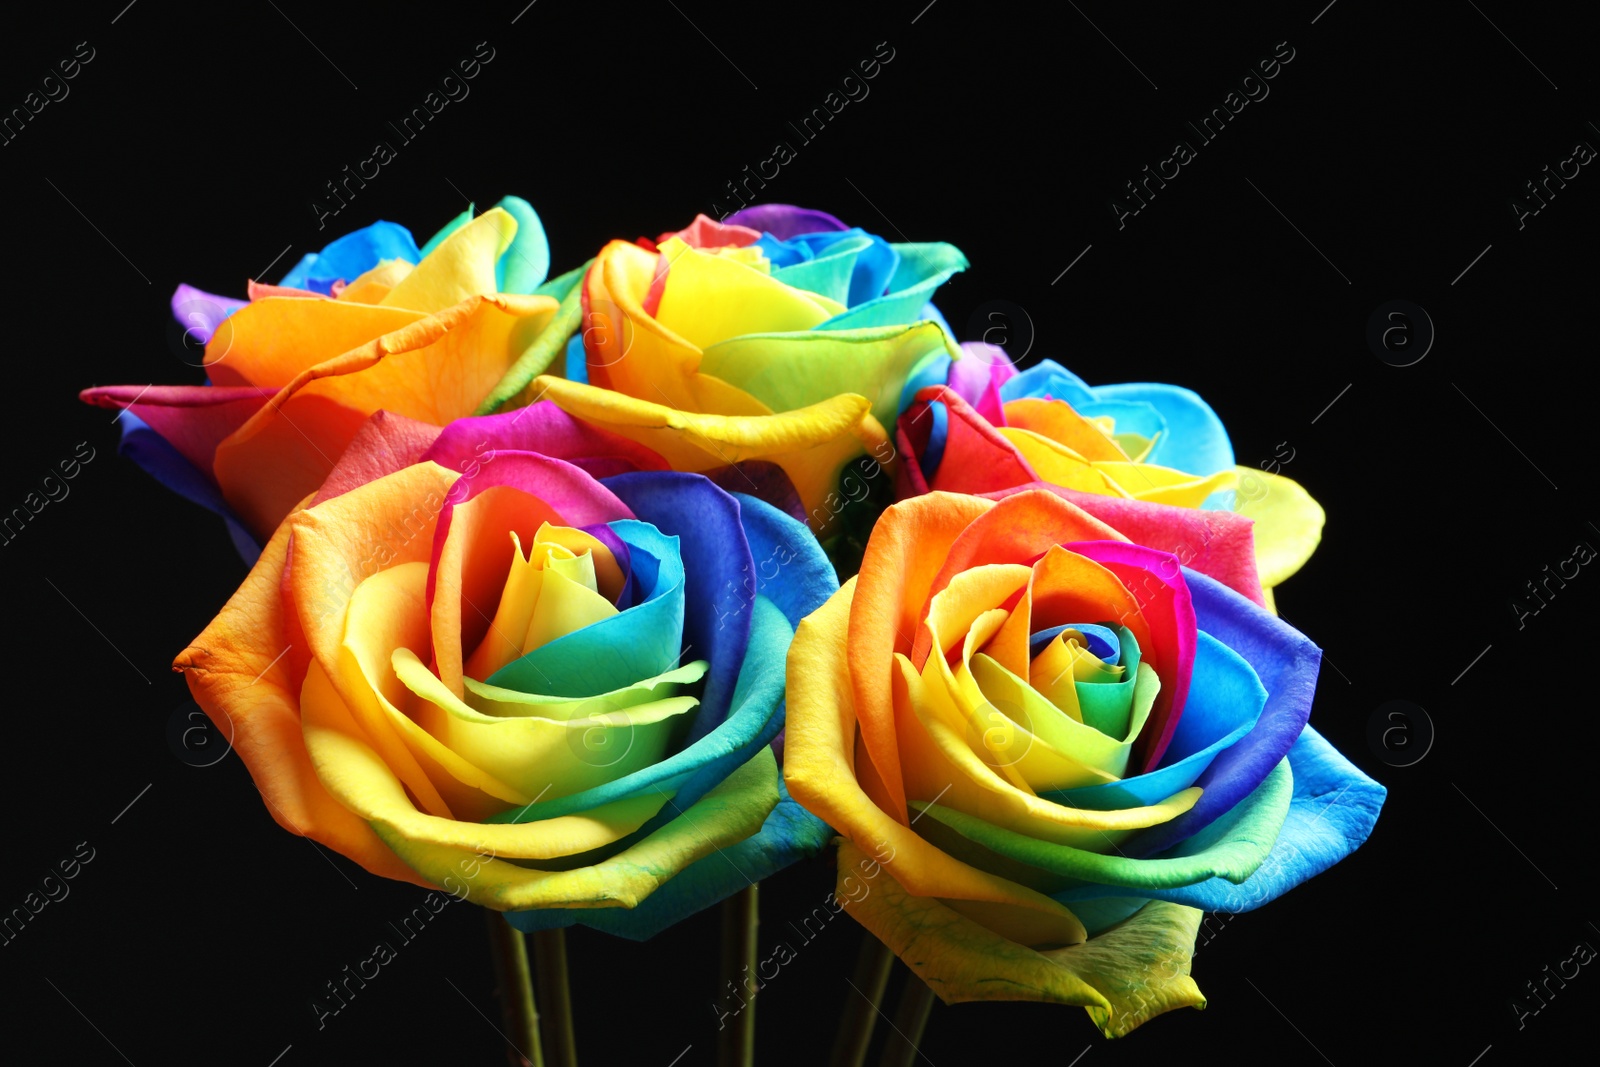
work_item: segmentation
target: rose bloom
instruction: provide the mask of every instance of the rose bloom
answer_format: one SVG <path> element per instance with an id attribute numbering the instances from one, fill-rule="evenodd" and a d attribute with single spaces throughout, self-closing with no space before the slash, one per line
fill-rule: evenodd
<path id="1" fill-rule="evenodd" d="M 665 470 L 660 456 L 540 404 L 506 414 L 458 420 L 441 429 L 381 411 L 366 422 L 323 485 L 276 529 L 238 593 L 177 661 L 197 702 L 232 740 L 277 821 L 384 876 L 435 887 L 503 912 L 524 930 L 580 922 L 639 939 L 824 845 L 827 829 L 785 797 L 771 743 L 783 727 L 784 660 L 794 624 L 838 587 L 831 567 L 802 521 L 754 497 L 725 492 L 703 476 Z"/>
<path id="2" fill-rule="evenodd" d="M 533 292 L 544 281 L 549 253 L 539 219 L 525 202 L 509 196 L 488 213 L 457 218 L 421 250 L 404 228 L 383 222 L 346 236 L 302 260 L 276 285 L 250 284 L 247 302 L 178 287 L 172 308 L 191 338 L 204 343 L 205 386 L 112 386 L 84 390 L 84 401 L 125 412 L 123 450 L 166 485 L 224 515 L 242 552 L 250 559 L 293 506 L 320 486 L 368 416 L 381 409 L 438 426 L 474 413 L 520 360 L 527 380 L 557 354 L 558 343 L 538 344 L 556 318 L 558 299 Z"/>
<path id="3" fill-rule="evenodd" d="M 826 540 L 837 530 L 840 476 L 847 463 L 866 454 L 888 464 L 894 456 L 885 428 L 894 425 L 906 379 L 934 359 L 961 355 L 929 298 L 936 288 L 967 264 L 960 252 L 948 243 L 890 244 L 824 212 L 769 204 L 735 213 L 721 224 L 701 215 L 688 229 L 650 241 L 613 241 L 601 251 L 581 282 L 583 329 L 569 349 L 565 377 L 541 376 L 527 397 L 547 397 L 575 416 L 652 447 L 679 470 L 704 471 L 759 459 L 777 465 L 792 483 L 815 531 Z"/>
<path id="4" fill-rule="evenodd" d="M 1367 838 L 1386 794 L 1307 725 L 1321 653 L 1315 644 L 1264 609 L 1245 517 L 1136 500 L 1031 487 L 994 499 L 936 491 L 891 506 L 874 529 L 859 573 L 800 625 L 790 651 L 785 775 L 793 797 L 839 832 L 842 877 L 874 855 L 883 869 L 868 892 L 851 897 L 846 908 L 946 1000 L 1023 999 L 1082 1005 L 1108 1036 L 1120 1036 L 1163 1010 L 1206 1003 L 1188 972 L 1201 911 L 1241 911 L 1258 906 L 1338 861 Z"/>
<path id="5" fill-rule="evenodd" d="M 899 467 L 897 489 L 901 497 L 937 490 L 980 494 L 1040 482 L 1079 492 L 1197 508 L 1235 511 L 1252 519 L 1259 575 L 1269 607 L 1273 588 L 1299 570 L 1318 546 L 1325 517 L 1320 505 L 1274 461 L 1259 469 L 1236 467 L 1229 437 L 1216 412 L 1193 391 L 1166 383 L 1131 383 L 1092 387 L 1054 361 L 1048 359 L 1018 374 L 1001 347 L 978 343 L 963 344 L 968 359 L 927 363 L 907 386 L 904 407 L 896 429 L 898 450 L 915 460 Z"/>

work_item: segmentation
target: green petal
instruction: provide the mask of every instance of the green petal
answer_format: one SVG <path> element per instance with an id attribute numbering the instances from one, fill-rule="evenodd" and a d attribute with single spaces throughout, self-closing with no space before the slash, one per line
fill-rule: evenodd
<path id="1" fill-rule="evenodd" d="M 542 870 L 462 849 L 410 840 L 388 823 L 372 822 L 373 831 L 403 860 L 426 879 L 471 902 L 502 911 L 557 907 L 635 907 L 658 887 L 695 862 L 756 834 L 778 801 L 778 770 L 770 747 L 765 747 L 687 810 L 633 846 L 599 863 L 571 870 Z M 617 803 L 621 805 L 649 803 L 655 795 L 646 794 Z"/>
<path id="2" fill-rule="evenodd" d="M 526 200 L 515 196 L 506 196 L 496 205 L 509 213 L 518 222 L 517 232 L 510 246 L 502 255 L 497 265 L 499 273 L 497 281 L 499 291 L 517 294 L 531 294 L 545 281 L 550 265 L 550 256 L 547 238 L 538 215 Z"/>
<path id="3" fill-rule="evenodd" d="M 998 856 L 1033 869 L 1035 888 L 1041 873 L 1082 885 L 1091 884 L 1151 890 L 1189 885 L 1217 876 L 1237 884 L 1248 878 L 1267 858 L 1287 817 L 1293 792 L 1293 777 L 1286 757 L 1245 800 L 1227 815 L 1161 857 L 1132 859 L 1120 854 L 1109 855 L 1045 841 L 999 827 L 973 815 L 935 804 L 911 803 L 911 807 Z M 1075 886 L 1056 883 L 1047 890 L 1057 892 Z"/>
<path id="4" fill-rule="evenodd" d="M 936 899 L 910 896 L 892 876 L 892 861 L 881 868 L 865 894 L 846 894 L 843 879 L 871 860 L 850 841 L 841 842 L 839 853 L 840 889 L 837 895 L 852 916 L 900 957 L 946 1004 L 982 1000 L 1023 1000 L 1084 1006 L 1106 1037 L 1122 1036 L 1157 1014 L 1180 1007 L 1204 1008 L 1206 1001 L 1189 975 L 1193 945 L 1202 913 L 1197 909 L 1153 900 L 1128 919 L 1095 938 L 1071 947 L 1038 951 L 998 935 Z"/>
<path id="5" fill-rule="evenodd" d="M 547 369 L 577 330 L 582 320 L 581 294 L 583 289 L 578 283 L 587 265 L 554 280 L 541 289 L 558 287 L 569 279 L 573 282 L 560 300 L 560 304 L 553 318 L 494 387 L 475 411 L 476 416 L 490 414 L 519 393 L 536 377 Z"/>
<path id="6" fill-rule="evenodd" d="M 848 392 L 865 396 L 873 404 L 872 413 L 884 426 L 893 426 L 904 384 L 920 364 L 943 355 L 959 356 L 959 348 L 952 352 L 942 328 L 932 321 L 861 328 L 739 335 L 706 347 L 699 369 L 751 394 L 774 411 L 792 411 Z"/>

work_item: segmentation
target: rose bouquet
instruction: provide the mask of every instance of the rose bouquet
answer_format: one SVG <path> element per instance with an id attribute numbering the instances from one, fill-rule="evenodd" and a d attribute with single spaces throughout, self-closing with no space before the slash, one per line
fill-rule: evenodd
<path id="1" fill-rule="evenodd" d="M 1082 1005 L 1109 1037 L 1176 1006 L 1205 1006 L 1189 967 L 1200 911 L 1255 908 L 1346 856 L 1369 835 L 1385 793 L 1308 726 L 1321 652 L 1273 613 L 1271 589 L 1305 563 L 1321 536 L 1322 509 L 1292 480 L 1236 467 L 1222 420 L 1192 391 L 1159 384 L 1092 387 L 1053 361 L 1019 372 L 992 346 L 959 343 L 930 298 L 966 261 L 948 244 L 891 243 L 822 212 L 773 204 L 600 249 L 593 259 L 548 281 L 549 249 L 532 207 L 513 197 L 481 215 L 464 214 L 419 247 L 405 228 L 380 222 L 308 255 L 275 285 L 249 283 L 247 302 L 178 289 L 173 310 L 204 351 L 204 385 L 92 388 L 85 400 L 125 411 L 123 450 L 167 485 L 222 515 L 252 570 L 219 615 L 176 660 L 199 704 L 228 731 L 276 820 L 381 874 L 471 899 L 541 937 L 575 922 L 638 940 L 724 899 L 753 915 L 755 883 L 837 842 L 841 905 L 943 1000 L 1030 999 Z M 734 962 L 751 949 L 749 922 L 727 926 Z M 845 893 L 845 880 L 870 864 L 877 892 Z"/>

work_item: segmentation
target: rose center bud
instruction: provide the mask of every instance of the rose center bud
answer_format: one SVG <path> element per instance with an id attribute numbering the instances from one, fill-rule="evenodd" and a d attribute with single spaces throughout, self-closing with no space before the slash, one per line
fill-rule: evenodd
<path id="1" fill-rule="evenodd" d="M 659 762 L 682 740 L 707 663 L 697 660 L 680 666 L 684 575 L 676 540 L 639 521 L 619 521 L 583 529 L 542 522 L 526 550 L 516 529 L 509 530 L 509 563 L 491 616 L 486 602 L 466 604 L 464 614 L 481 611 L 488 621 L 464 662 L 459 696 L 408 647 L 393 654 L 394 671 L 413 696 L 412 716 L 455 754 L 531 801 L 552 800 L 602 785 Z M 492 563 L 492 534 L 479 543 L 476 563 Z M 442 585 L 435 597 L 449 595 Z"/>

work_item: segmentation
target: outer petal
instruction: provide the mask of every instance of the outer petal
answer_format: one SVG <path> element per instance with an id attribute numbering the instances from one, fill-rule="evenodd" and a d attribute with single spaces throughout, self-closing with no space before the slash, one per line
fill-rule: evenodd
<path id="1" fill-rule="evenodd" d="M 1308 725 L 1288 754 L 1294 777 L 1294 793 L 1288 815 L 1268 856 L 1249 878 L 1240 884 L 1218 878 L 1149 895 L 1210 911 L 1243 912 L 1263 905 L 1345 858 L 1369 837 L 1387 793 L 1385 787 L 1369 778 L 1332 747 L 1318 732 Z"/>
<path id="2" fill-rule="evenodd" d="M 485 860 L 475 878 L 459 882 L 468 900 L 497 910 L 514 911 L 558 906 L 635 908 L 661 886 L 698 861 L 757 834 L 778 800 L 776 766 L 770 750 L 765 748 L 697 802 L 643 840 L 598 864 L 565 871 L 550 871 L 514 865 L 498 858 Z M 373 828 L 397 853 L 433 884 L 445 885 L 462 861 L 478 858 L 474 849 L 431 844 L 413 839 L 381 821 Z"/>
<path id="3" fill-rule="evenodd" d="M 1268 588 L 1278 585 L 1299 570 L 1309 559 L 1319 544 L 1325 519 L 1325 511 L 1298 483 L 1284 476 L 1240 467 L 1241 487 L 1237 494 L 1235 511 L 1254 520 L 1257 563 L 1262 585 Z M 1249 479 L 1262 478 L 1264 485 L 1251 485 Z"/>
<path id="4" fill-rule="evenodd" d="M 656 453 L 624 437 L 603 431 L 570 415 L 551 402 L 543 401 L 498 415 L 459 418 L 447 425 L 425 458 L 454 469 L 466 470 L 488 450 L 532 451 L 571 463 L 597 478 L 637 470 L 667 470 L 667 462 Z"/>
<path id="5" fill-rule="evenodd" d="M 706 472 L 752 459 L 769 459 L 781 466 L 795 487 L 819 538 L 831 533 L 835 516 L 825 500 L 836 491 L 842 467 L 864 451 L 883 456 L 892 450 L 881 425 L 871 416 L 866 398 L 848 393 L 797 411 L 745 416 L 700 415 L 610 390 L 543 376 L 535 380 L 543 395 L 572 415 L 608 431 L 636 441 L 665 458 L 676 471 Z"/>
<path id="6" fill-rule="evenodd" d="M 83 401 L 103 408 L 130 412 L 171 444 L 189 463 L 208 477 L 212 477 L 214 453 L 218 444 L 240 428 L 275 395 L 276 389 L 250 386 L 227 388 L 204 386 L 110 386 L 83 390 L 79 396 Z"/>
<path id="7" fill-rule="evenodd" d="M 544 297 L 478 296 L 376 338 L 304 370 L 283 386 L 274 399 L 218 446 L 214 463 L 217 479 L 230 503 L 255 531 L 270 532 L 293 502 L 320 485 L 369 414 L 381 409 L 439 425 L 471 413 L 508 364 L 543 330 L 554 310 L 554 302 Z M 336 306 L 338 301 L 289 301 Z M 227 320 L 234 324 L 244 312 Z"/>
<path id="8" fill-rule="evenodd" d="M 802 234 L 830 231 L 841 231 L 850 229 L 845 223 L 827 212 L 784 204 L 773 203 L 754 205 L 733 213 L 723 220 L 724 224 L 744 226 L 754 230 L 767 232 L 783 241 Z"/>
<path id="9" fill-rule="evenodd" d="M 1085 943 L 1061 949 L 1037 951 L 997 935 L 933 898 L 911 895 L 894 877 L 886 864 L 864 896 L 846 895 L 844 880 L 857 868 L 872 863 L 854 843 L 844 840 L 839 849 L 840 888 L 838 896 L 852 916 L 888 946 L 947 1003 L 981 1000 L 1027 1000 L 1084 1006 L 1107 1037 L 1123 1036 L 1155 1015 L 1180 1007 L 1205 1008 L 1206 1001 L 1189 975 L 1193 945 L 1201 917 L 1199 910 L 1154 900 L 1124 922 Z"/>
<path id="10" fill-rule="evenodd" d="M 983 494 L 988 498 L 999 500 L 1030 489 L 1044 489 L 1066 499 L 1124 535 L 1129 541 L 1172 554 L 1184 565 L 1212 578 L 1257 604 L 1265 603 L 1257 574 L 1253 524 L 1230 512 L 1184 508 L 1138 500 L 1129 500 L 1073 491 L 1041 482 Z"/>
<path id="11" fill-rule="evenodd" d="M 149 475 L 175 493 L 219 515 L 224 519 L 232 542 L 247 566 L 253 566 L 260 554 L 261 546 L 229 507 L 212 479 L 199 470 L 164 438 L 129 412 L 121 417 L 122 432 L 118 453 L 131 459 Z"/>
<path id="12" fill-rule="evenodd" d="M 1122 846 L 1129 856 L 1148 856 L 1171 847 L 1196 834 L 1234 809 L 1288 753 L 1307 724 L 1322 652 L 1307 637 L 1215 581 L 1186 568 L 1183 575 L 1190 590 L 1199 628 L 1242 656 L 1255 671 L 1269 695 L 1258 722 L 1246 736 L 1218 756 L 1196 782 L 1204 791 L 1193 808 L 1170 822 L 1147 830 Z"/>
<path id="13" fill-rule="evenodd" d="M 780 799 L 757 834 L 695 862 L 632 909 L 584 909 L 562 908 L 507 913 L 507 920 L 517 928 L 529 932 L 577 923 L 636 941 L 646 941 L 668 927 L 780 871 L 800 859 L 818 854 L 833 838 L 833 831 L 790 798 L 780 779 Z"/>
<path id="14" fill-rule="evenodd" d="M 364 822 L 336 801 L 320 783 L 301 738 L 300 680 L 292 670 L 293 658 L 283 655 L 288 646 L 286 612 L 280 591 L 292 531 L 287 522 L 273 535 L 245 581 L 216 618 L 174 662 L 174 669 L 183 671 L 193 696 L 239 753 L 274 817 L 286 830 L 317 840 L 381 876 L 425 884 L 390 852 Z"/>
<path id="15" fill-rule="evenodd" d="M 995 914 L 1019 913 L 1030 918 L 1033 930 L 1062 944 L 1080 942 L 1086 935 L 1072 912 L 1043 895 L 1011 881 L 960 862 L 922 838 L 904 822 L 886 813 L 858 784 L 857 771 L 867 761 L 856 759 L 856 714 L 848 667 L 847 637 L 857 579 L 853 579 L 823 606 L 800 624 L 788 656 L 788 740 L 785 747 L 785 781 L 796 800 L 853 840 L 865 841 L 892 856 L 886 863 L 909 892 L 955 900 Z"/>

